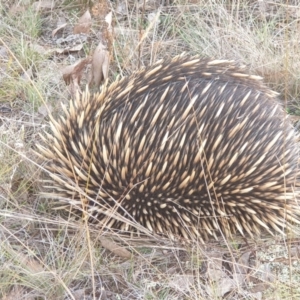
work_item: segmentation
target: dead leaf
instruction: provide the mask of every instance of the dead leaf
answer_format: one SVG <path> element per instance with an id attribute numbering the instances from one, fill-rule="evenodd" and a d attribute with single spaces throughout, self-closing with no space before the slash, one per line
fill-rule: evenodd
<path id="1" fill-rule="evenodd" d="M 71 92 L 74 97 L 78 91 L 81 91 L 80 87 L 80 83 L 83 72 L 86 65 L 90 63 L 91 59 L 92 58 L 88 57 L 84 59 L 77 62 L 72 65 L 65 67 L 62 71 L 63 78 L 65 82 L 67 85 L 71 84 Z"/>
<path id="2" fill-rule="evenodd" d="M 64 52 L 68 51 L 69 52 L 76 52 L 80 51 L 83 47 L 83 44 L 80 44 L 76 45 L 68 49 L 64 49 L 66 50 Z"/>
<path id="3" fill-rule="evenodd" d="M 13 16 L 17 15 L 24 12 L 25 11 L 25 7 L 20 5 L 19 1 L 18 3 L 13 5 L 13 6 L 10 7 L 9 12 L 10 15 Z"/>
<path id="4" fill-rule="evenodd" d="M 258 292 L 256 293 L 249 293 L 249 296 L 252 298 L 250 299 L 254 299 L 261 300 L 262 298 L 262 292 Z"/>
<path id="5" fill-rule="evenodd" d="M 115 12 L 120 15 L 123 16 L 127 14 L 127 2 L 125 1 L 121 1 L 123 2 L 119 2 L 116 8 Z"/>
<path id="6" fill-rule="evenodd" d="M 97 17 L 98 19 L 103 20 L 103 19 L 107 13 L 108 9 L 107 1 L 93 1 L 96 2 L 92 7 L 91 10 L 93 17 Z"/>
<path id="7" fill-rule="evenodd" d="M 218 281 L 224 276 L 224 272 L 222 269 L 222 265 L 223 259 L 222 254 L 217 252 L 213 252 L 212 254 L 211 252 L 210 258 L 207 263 L 207 274 L 209 279 L 213 281 Z"/>
<path id="8" fill-rule="evenodd" d="M 45 117 L 49 115 L 53 110 L 52 106 L 50 105 L 43 104 L 38 108 L 38 112 Z"/>
<path id="9" fill-rule="evenodd" d="M 85 289 L 79 289 L 73 292 L 72 293 L 73 296 L 75 300 L 77 300 L 84 299 L 85 297 Z"/>
<path id="10" fill-rule="evenodd" d="M 153 27 L 159 23 L 161 11 L 159 10 L 158 9 L 157 13 L 153 14 L 151 18 L 151 20 L 148 26 L 144 32 L 142 37 L 141 40 L 142 41 L 148 36 L 150 31 L 151 31 Z"/>
<path id="11" fill-rule="evenodd" d="M 82 44 L 86 42 L 88 37 L 86 34 L 81 33 L 79 34 L 71 34 L 65 37 L 62 37 L 57 39 L 56 42 L 57 45 L 66 45 L 73 46 L 78 44 Z"/>
<path id="12" fill-rule="evenodd" d="M 2 106 L 0 106 L 0 113 L 9 113 L 13 110 L 9 107 L 4 105 Z"/>
<path id="13" fill-rule="evenodd" d="M 2 46 L 0 46 L 0 59 L 3 60 L 7 60 L 9 57 L 8 51 L 7 51 L 6 47 Z"/>
<path id="14" fill-rule="evenodd" d="M 37 10 L 35 11 L 45 10 L 49 9 L 50 10 L 54 9 L 55 5 L 55 1 L 51 0 L 39 0 L 41 1 L 34 2 L 32 5 L 33 9 Z"/>
<path id="15" fill-rule="evenodd" d="M 157 13 L 153 12 L 152 12 L 148 14 L 147 18 L 150 23 L 155 22 L 153 23 L 157 23 L 155 25 L 161 24 L 160 23 L 160 18 L 159 18 Z"/>
<path id="16" fill-rule="evenodd" d="M 290 254 L 291 258 L 296 258 L 298 261 L 300 257 L 300 247 L 298 246 L 294 246 L 296 247 L 292 247 L 290 250 Z"/>
<path id="17" fill-rule="evenodd" d="M 100 240 L 103 247 L 108 250 L 121 257 L 126 259 L 130 259 L 132 256 L 132 254 L 126 249 L 119 246 L 115 243 L 107 238 L 101 237 Z"/>
<path id="18" fill-rule="evenodd" d="M 253 251 L 247 251 L 243 253 L 238 260 L 239 268 L 239 273 L 246 274 L 247 274 L 250 268 L 250 260 L 251 256 L 253 253 Z"/>
<path id="19" fill-rule="evenodd" d="M 18 259 L 18 261 L 22 266 L 23 267 L 30 271 L 31 274 L 40 273 L 44 271 L 44 270 L 43 266 L 35 259 L 32 258 L 20 252 L 16 253 L 16 259 Z"/>
<path id="20" fill-rule="evenodd" d="M 244 253 L 243 253 L 241 257 L 239 258 L 238 262 L 233 264 L 232 267 L 233 278 L 240 284 L 242 284 L 245 280 L 245 278 L 247 274 L 250 269 L 250 265 L 249 262 L 252 251 L 248 251 Z"/>
<path id="21" fill-rule="evenodd" d="M 76 24 L 73 30 L 73 31 L 75 34 L 84 33 L 89 33 L 92 23 L 92 19 L 89 10 L 87 10 L 79 19 L 77 25 Z"/>
<path id="22" fill-rule="evenodd" d="M 235 284 L 234 280 L 230 278 L 222 268 L 223 258 L 221 253 L 216 252 L 211 254 L 209 260 L 208 259 L 207 272 L 208 278 L 211 283 L 206 286 L 207 292 L 211 295 L 217 295 L 221 297 L 235 288 Z"/>
<path id="23" fill-rule="evenodd" d="M 99 87 L 102 81 L 107 79 L 108 77 L 109 65 L 109 52 L 107 49 L 107 47 L 100 42 L 95 50 L 93 55 L 92 58 L 92 66 L 90 76 L 89 85 L 93 85 L 97 87 Z"/>
<path id="24" fill-rule="evenodd" d="M 47 53 L 48 49 L 47 50 L 44 46 L 34 43 L 30 43 L 29 45 L 32 50 L 42 55 L 46 55 L 44 54 Z"/>
<path id="25" fill-rule="evenodd" d="M 80 51 L 83 47 L 83 44 L 79 44 L 77 45 L 73 46 L 75 47 L 67 47 L 63 49 L 57 48 L 55 50 L 56 53 L 61 54 L 72 52 L 76 52 Z"/>
<path id="26" fill-rule="evenodd" d="M 265 17 L 266 15 L 267 9 L 267 5 L 268 5 L 265 0 L 258 0 L 257 3 L 258 1 L 258 5 L 259 11 L 261 15 L 261 16 Z"/>
<path id="27" fill-rule="evenodd" d="M 63 16 L 59 16 L 56 23 L 56 27 L 59 27 L 64 24 L 67 23 L 66 18 L 62 15 Z"/>
<path id="28" fill-rule="evenodd" d="M 170 278 L 170 282 L 169 283 L 172 288 L 180 292 L 189 291 L 190 287 L 194 285 L 195 284 L 193 275 L 189 275 L 185 274 L 185 275 L 180 274 L 176 274 L 176 275 Z"/>
<path id="29" fill-rule="evenodd" d="M 270 263 L 265 263 L 260 266 L 259 271 L 261 273 L 261 277 L 263 281 L 268 283 L 273 282 L 276 280 L 276 276 L 273 274 L 272 273 L 271 267 Z"/>
<path id="30" fill-rule="evenodd" d="M 24 72 L 21 76 L 21 77 L 25 82 L 29 81 L 30 82 L 33 76 L 32 68 L 30 67 L 29 69 Z"/>
<path id="31" fill-rule="evenodd" d="M 36 299 L 36 296 L 34 295 L 29 295 L 27 290 L 23 287 L 19 285 L 15 285 L 10 291 L 8 294 L 4 295 L 2 299 L 5 300 L 12 300 L 21 299 L 32 300 Z M 25 297 L 23 296 L 26 295 Z"/>
<path id="32" fill-rule="evenodd" d="M 105 17 L 105 22 L 106 22 L 108 26 L 107 25 L 107 30 L 111 32 L 112 28 L 112 12 L 109 12 Z"/>
<path id="33" fill-rule="evenodd" d="M 54 30 L 52 32 L 52 37 L 54 37 L 57 33 L 59 31 L 68 25 L 66 24 L 68 23 L 63 23 L 65 24 L 62 24 Z"/>

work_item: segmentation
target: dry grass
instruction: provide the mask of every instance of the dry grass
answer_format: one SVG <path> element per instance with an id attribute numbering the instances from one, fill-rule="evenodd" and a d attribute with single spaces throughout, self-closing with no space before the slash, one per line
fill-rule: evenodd
<path id="1" fill-rule="evenodd" d="M 58 214 L 51 210 L 49 202 L 39 198 L 42 163 L 37 159 L 32 150 L 39 139 L 38 133 L 47 128 L 48 113 L 46 107 L 57 115 L 60 111 L 60 101 L 66 102 L 70 95 L 61 76 L 60 70 L 80 58 L 84 58 L 97 44 L 97 34 L 101 29 L 105 7 L 102 0 L 97 10 L 93 1 L 41 1 L 43 7 L 38 9 L 30 0 L 14 1 L 0 0 L 0 244 L 0 299 L 224 299 L 300 299 L 299 279 L 300 275 L 299 237 L 288 239 L 277 237 L 245 242 L 238 239 L 219 243 L 213 242 L 206 245 L 187 245 L 173 244 L 166 239 L 128 237 L 111 234 L 103 235 L 100 229 Z M 165 1 L 165 6 L 158 6 L 157 1 L 120 1 L 108 2 L 106 9 L 113 12 L 114 26 L 114 37 L 111 51 L 112 59 L 109 75 L 111 81 L 118 75 L 125 75 L 161 58 L 171 57 L 184 51 L 213 57 L 234 59 L 248 65 L 252 71 L 265 77 L 267 83 L 280 93 L 288 111 L 294 114 L 297 123 L 300 109 L 298 81 L 300 76 L 299 31 L 300 5 L 295 1 L 259 1 L 183 0 L 179 1 Z M 74 25 L 89 5 L 94 14 L 92 32 L 81 50 L 62 54 L 57 53 L 54 49 L 66 46 L 57 42 L 58 38 L 70 36 Z M 60 36 L 52 37 L 52 31 L 57 28 L 59 21 L 69 23 Z M 108 238 L 124 250 L 109 251 Z M 133 255 L 128 259 L 124 258 L 128 253 L 124 249 Z"/>

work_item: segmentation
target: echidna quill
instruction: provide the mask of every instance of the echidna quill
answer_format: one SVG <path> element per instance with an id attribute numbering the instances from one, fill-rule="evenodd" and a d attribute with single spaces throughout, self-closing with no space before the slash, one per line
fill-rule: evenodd
<path id="1" fill-rule="evenodd" d="M 166 234 L 171 237 L 182 236 L 188 239 L 206 239 L 210 236 L 217 237 L 219 232 L 228 237 L 235 233 L 248 234 L 252 237 L 264 230 L 271 232 L 283 232 L 295 223 L 300 223 L 296 184 L 298 169 L 298 135 L 277 100 L 277 94 L 266 87 L 257 76 L 250 75 L 232 61 L 202 59 L 198 57 L 179 56 L 171 60 L 161 61 L 130 76 L 115 82 L 98 94 L 92 96 L 87 92 L 71 101 L 68 108 L 63 106 L 64 115 L 56 122 L 52 117 L 51 124 L 52 134 L 45 135 L 44 146 L 38 147 L 43 157 L 50 161 L 45 167 L 51 175 L 50 185 L 51 195 L 60 199 L 59 203 L 78 214 L 84 213 L 91 222 L 98 222 L 106 228 L 113 228 L 132 231 L 138 223 L 152 232 Z"/>

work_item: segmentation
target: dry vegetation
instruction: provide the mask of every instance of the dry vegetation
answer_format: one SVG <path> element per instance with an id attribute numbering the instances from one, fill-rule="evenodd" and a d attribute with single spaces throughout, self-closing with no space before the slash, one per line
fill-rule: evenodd
<path id="1" fill-rule="evenodd" d="M 237 0 L 227 1 L 223 0 L 134 1 L 128 0 L 112 1 L 6 0 L 0 0 L 0 299 L 224 299 L 300 299 L 300 252 L 299 237 L 285 238 L 280 236 L 253 241 L 237 239 L 232 241 L 212 242 L 205 245 L 183 245 L 152 237 L 137 238 L 106 233 L 97 228 L 58 214 L 51 209 L 51 202 L 39 197 L 43 165 L 33 153 L 41 131 L 47 129 L 49 112 L 57 116 L 60 112 L 60 102 L 66 103 L 69 97 L 89 82 L 93 83 L 93 89 L 98 89 L 102 79 L 108 77 L 110 81 L 119 76 L 123 76 L 162 58 L 170 57 L 183 52 L 213 57 L 234 59 L 248 65 L 252 72 L 264 76 L 267 83 L 281 94 L 286 110 L 293 115 L 297 127 L 300 111 L 299 92 L 300 62 L 300 6 L 297 1 Z M 101 72 L 103 78 L 95 76 Z"/>

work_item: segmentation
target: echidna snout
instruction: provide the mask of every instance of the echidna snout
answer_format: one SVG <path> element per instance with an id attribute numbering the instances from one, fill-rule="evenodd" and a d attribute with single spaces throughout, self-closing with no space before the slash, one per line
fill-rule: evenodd
<path id="1" fill-rule="evenodd" d="M 267 88 L 257 76 L 250 75 L 231 61 L 202 59 L 198 57 L 179 56 L 156 64 L 114 83 L 96 95 L 85 94 L 70 101 L 69 109 L 63 106 L 64 116 L 55 121 L 52 117 L 51 126 L 52 134 L 44 138 L 44 146 L 39 146 L 40 154 L 49 161 L 46 167 L 51 174 L 51 194 L 59 197 L 61 203 L 71 207 L 77 213 L 81 214 L 83 210 L 88 214 L 90 222 L 99 222 L 107 228 L 130 230 L 138 223 L 153 232 L 185 237 L 205 239 L 217 235 L 220 229 L 226 237 L 237 232 L 250 235 L 259 234 L 262 230 L 282 232 L 294 223 L 299 223 L 299 209 L 296 203 L 297 192 L 296 183 L 298 172 L 298 138 L 295 130 L 276 99 L 276 93 Z"/>

